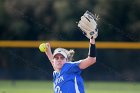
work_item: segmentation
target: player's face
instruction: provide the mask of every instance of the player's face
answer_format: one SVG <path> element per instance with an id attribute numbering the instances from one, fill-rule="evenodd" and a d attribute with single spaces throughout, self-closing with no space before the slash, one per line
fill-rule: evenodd
<path id="1" fill-rule="evenodd" d="M 61 54 L 56 54 L 53 59 L 55 68 L 59 70 L 61 70 L 62 67 L 66 61 L 66 58 Z"/>

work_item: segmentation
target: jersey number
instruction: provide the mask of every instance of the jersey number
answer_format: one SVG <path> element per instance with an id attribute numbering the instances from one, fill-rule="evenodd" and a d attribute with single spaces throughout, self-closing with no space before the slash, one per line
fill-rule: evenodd
<path id="1" fill-rule="evenodd" d="M 59 86 L 56 86 L 55 91 L 55 93 L 62 93 L 62 91 L 61 91 Z"/>

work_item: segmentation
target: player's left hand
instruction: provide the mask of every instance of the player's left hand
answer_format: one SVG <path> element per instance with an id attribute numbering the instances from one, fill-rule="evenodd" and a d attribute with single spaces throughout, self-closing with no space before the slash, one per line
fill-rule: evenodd
<path id="1" fill-rule="evenodd" d="M 86 37 L 90 39 L 91 37 L 96 38 L 97 38 L 98 34 L 97 23 L 96 21 L 99 19 L 98 16 L 92 14 L 91 12 L 87 11 L 86 11 L 82 17 L 81 18 L 81 19 L 78 24 L 78 27 L 82 30 Z"/>

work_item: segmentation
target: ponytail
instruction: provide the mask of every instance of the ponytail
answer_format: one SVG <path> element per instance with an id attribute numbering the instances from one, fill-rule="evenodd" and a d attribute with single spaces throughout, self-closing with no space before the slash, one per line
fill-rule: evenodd
<path id="1" fill-rule="evenodd" d="M 68 61 L 73 61 L 73 57 L 75 53 L 73 49 L 70 49 L 68 52 Z"/>

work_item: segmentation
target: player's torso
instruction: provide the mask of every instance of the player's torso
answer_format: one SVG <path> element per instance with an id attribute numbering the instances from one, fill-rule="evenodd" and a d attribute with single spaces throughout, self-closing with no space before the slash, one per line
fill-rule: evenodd
<path id="1" fill-rule="evenodd" d="M 81 77 L 79 72 L 74 72 L 70 70 L 73 69 L 69 66 L 64 66 L 61 72 L 60 73 L 56 73 L 55 77 L 54 78 L 54 89 L 55 93 L 84 93 L 84 90 L 83 81 Z"/>

